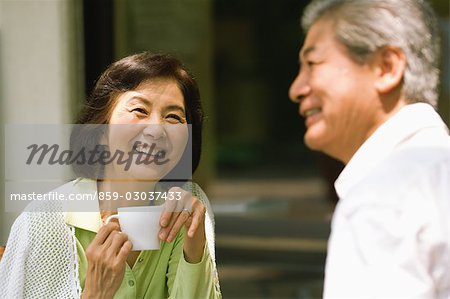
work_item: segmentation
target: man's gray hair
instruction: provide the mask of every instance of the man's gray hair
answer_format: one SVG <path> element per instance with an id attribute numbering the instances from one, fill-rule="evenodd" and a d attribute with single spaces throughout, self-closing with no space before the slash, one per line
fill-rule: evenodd
<path id="1" fill-rule="evenodd" d="M 424 0 L 313 0 L 305 9 L 302 20 L 302 26 L 305 34 L 313 24 L 323 17 L 328 17 L 334 21 L 336 38 L 347 47 L 352 58 L 359 63 L 364 63 L 376 50 L 386 46 L 397 46 L 405 53 L 407 64 L 403 80 L 403 92 L 408 103 L 425 102 L 437 107 L 439 76 L 440 43 L 437 19 L 431 7 Z"/>

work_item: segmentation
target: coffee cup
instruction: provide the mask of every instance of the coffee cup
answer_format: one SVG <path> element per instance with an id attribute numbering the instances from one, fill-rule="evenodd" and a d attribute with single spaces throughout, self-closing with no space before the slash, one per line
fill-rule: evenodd
<path id="1" fill-rule="evenodd" d="M 118 219 L 122 232 L 126 233 L 133 246 L 132 251 L 149 250 L 160 250 L 160 241 L 158 237 L 158 234 L 160 230 L 160 216 L 164 209 L 163 205 L 160 206 L 149 206 L 127 207 L 117 208 L 118 214 L 112 215 L 107 218 L 105 222 L 108 223 L 113 219 Z"/>

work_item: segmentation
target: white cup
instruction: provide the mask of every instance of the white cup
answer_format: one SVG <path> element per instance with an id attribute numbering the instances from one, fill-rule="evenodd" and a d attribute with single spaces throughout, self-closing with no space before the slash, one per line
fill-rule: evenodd
<path id="1" fill-rule="evenodd" d="M 111 219 L 118 218 L 122 231 L 126 233 L 133 246 L 132 251 L 147 250 L 160 250 L 160 241 L 158 237 L 158 234 L 160 230 L 160 226 L 159 222 L 161 214 L 164 209 L 164 205 L 160 206 L 149 206 L 127 207 L 118 208 L 118 214 L 112 215 L 107 218 L 105 222 L 109 223 Z"/>

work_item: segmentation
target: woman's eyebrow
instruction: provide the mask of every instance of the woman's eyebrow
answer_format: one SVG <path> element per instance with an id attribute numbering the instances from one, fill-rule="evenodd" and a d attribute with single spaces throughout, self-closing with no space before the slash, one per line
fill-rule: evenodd
<path id="1" fill-rule="evenodd" d="M 127 104 L 128 104 L 134 101 L 138 100 L 144 102 L 144 104 L 149 105 L 151 105 L 151 102 L 147 99 L 144 97 L 137 95 L 135 95 L 131 97 L 127 102 Z"/>
<path id="2" fill-rule="evenodd" d="M 182 106 L 178 105 L 174 104 L 176 105 L 170 105 L 165 107 L 164 110 L 166 111 L 170 111 L 177 110 L 183 113 L 184 114 L 185 114 L 185 110 Z"/>
<path id="3" fill-rule="evenodd" d="M 127 104 L 132 104 L 133 101 L 139 101 L 144 102 L 145 105 L 151 106 L 152 103 L 147 99 L 146 98 L 141 96 L 135 95 L 127 101 Z M 185 109 L 180 105 L 176 104 L 172 104 L 165 107 L 164 106 L 164 111 L 172 111 L 176 110 L 184 114 L 185 114 Z"/>

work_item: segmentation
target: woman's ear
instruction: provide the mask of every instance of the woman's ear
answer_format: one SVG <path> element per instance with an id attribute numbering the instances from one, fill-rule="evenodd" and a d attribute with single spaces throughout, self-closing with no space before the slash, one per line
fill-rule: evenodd
<path id="1" fill-rule="evenodd" d="M 108 146 L 108 142 L 106 132 L 104 132 L 100 137 L 98 143 L 98 144 L 103 146 L 106 147 Z"/>
<path id="2" fill-rule="evenodd" d="M 109 124 L 102 124 L 100 125 L 99 125 L 97 133 L 98 134 L 96 140 L 97 138 L 97 144 L 103 146 L 103 147 L 108 148 L 109 143 L 108 138 L 108 137 L 110 126 Z"/>
<path id="3" fill-rule="evenodd" d="M 381 94 L 385 94 L 395 89 L 402 83 L 404 74 L 406 69 L 406 58 L 404 52 L 398 47 L 386 46 L 379 49 L 376 53 L 373 61 L 376 72 L 376 79 L 374 83 L 375 89 Z"/>

